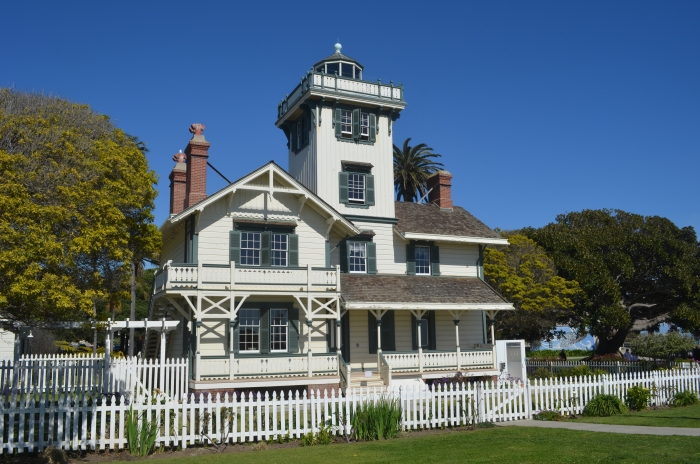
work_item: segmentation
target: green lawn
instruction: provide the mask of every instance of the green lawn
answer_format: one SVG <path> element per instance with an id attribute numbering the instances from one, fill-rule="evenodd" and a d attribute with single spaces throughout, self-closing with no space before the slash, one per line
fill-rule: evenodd
<path id="1" fill-rule="evenodd" d="M 687 427 L 696 428 L 700 427 L 700 405 L 686 407 L 655 410 L 650 410 L 608 417 L 583 417 L 575 419 L 572 421 L 621 425 L 655 426 L 666 427 Z"/>
<path id="2" fill-rule="evenodd" d="M 392 463 L 451 463 L 539 463 L 546 462 L 569 463 L 637 463 L 660 462 L 667 463 L 700 462 L 700 440 L 695 437 L 631 435 L 598 433 L 556 429 L 546 429 L 515 427 L 498 427 L 473 431 L 449 431 L 377 442 L 360 443 L 264 450 L 235 453 L 214 454 L 201 450 L 198 456 L 165 460 L 176 464 L 263 463 L 367 463 L 373 462 Z"/>

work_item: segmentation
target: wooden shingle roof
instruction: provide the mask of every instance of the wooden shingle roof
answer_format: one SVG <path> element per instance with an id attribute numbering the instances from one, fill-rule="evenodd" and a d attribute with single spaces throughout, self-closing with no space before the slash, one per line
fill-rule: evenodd
<path id="1" fill-rule="evenodd" d="M 394 303 L 463 304 L 508 304 L 505 300 L 494 290 L 479 278 L 471 277 L 443 277 L 421 276 L 391 275 L 341 274 L 341 292 L 346 303 Z"/>
<path id="2" fill-rule="evenodd" d="M 399 233 L 416 233 L 440 235 L 475 237 L 502 239 L 501 235 L 490 228 L 463 208 L 455 206 L 452 211 L 445 211 L 433 204 L 422 204 L 410 202 L 395 202 L 395 214 L 399 220 L 395 227 Z"/>

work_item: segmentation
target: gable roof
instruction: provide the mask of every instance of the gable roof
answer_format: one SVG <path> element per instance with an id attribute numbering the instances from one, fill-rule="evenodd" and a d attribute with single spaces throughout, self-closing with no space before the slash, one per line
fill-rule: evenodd
<path id="1" fill-rule="evenodd" d="M 454 242 L 477 243 L 500 245 L 508 245 L 508 241 L 497 232 L 491 229 L 463 208 L 456 206 L 449 212 L 433 204 L 422 204 L 410 202 L 395 202 L 395 214 L 399 221 L 394 227 L 395 231 L 404 239 L 450 241 Z"/>
<path id="2" fill-rule="evenodd" d="M 341 274 L 341 292 L 348 309 L 368 309 L 372 307 L 398 308 L 402 306 L 417 308 L 441 309 L 508 310 L 514 307 L 481 279 L 474 277 L 446 277 L 391 275 Z"/>
<path id="3" fill-rule="evenodd" d="M 266 172 L 272 172 L 272 175 L 278 175 L 292 187 L 285 187 L 273 186 L 271 191 L 295 194 L 305 197 L 313 203 L 329 217 L 343 225 L 347 229 L 355 234 L 361 233 L 359 229 L 331 206 L 295 179 L 286 171 L 272 160 L 266 164 L 246 175 L 242 177 L 197 203 L 175 215 L 171 215 L 161 226 L 161 230 L 165 229 L 169 225 L 174 224 L 186 218 L 197 211 L 201 211 L 211 204 L 226 197 L 227 195 L 232 194 L 239 188 L 246 188 L 246 184 L 255 179 Z M 265 187 L 255 186 L 255 190 L 266 189 Z"/>

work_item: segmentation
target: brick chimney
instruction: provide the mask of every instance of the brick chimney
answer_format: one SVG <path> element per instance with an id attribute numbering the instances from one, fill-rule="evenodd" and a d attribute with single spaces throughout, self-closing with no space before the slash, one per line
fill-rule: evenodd
<path id="1" fill-rule="evenodd" d="M 436 172 L 430 177 L 427 180 L 426 184 L 429 191 L 428 198 L 430 204 L 435 204 L 441 208 L 448 209 L 452 209 L 453 207 L 451 195 L 451 184 L 452 174 L 444 169 Z"/>
<path id="2" fill-rule="evenodd" d="M 169 176 L 170 182 L 170 214 L 177 214 L 185 209 L 187 166 L 186 168 L 186 155 L 181 151 L 173 156 L 173 160 L 177 162 Z"/>
<path id="3" fill-rule="evenodd" d="M 187 159 L 186 166 L 186 187 L 185 208 L 192 206 L 207 197 L 206 190 L 206 178 L 209 143 L 205 139 L 203 133 L 205 126 L 197 123 L 191 125 L 189 130 L 193 135 L 185 150 Z"/>

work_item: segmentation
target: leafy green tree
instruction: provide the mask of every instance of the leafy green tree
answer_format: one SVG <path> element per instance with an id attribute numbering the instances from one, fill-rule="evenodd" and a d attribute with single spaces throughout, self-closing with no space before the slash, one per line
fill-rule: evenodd
<path id="1" fill-rule="evenodd" d="M 500 313 L 496 323 L 499 338 L 514 339 L 522 338 L 530 342 L 554 338 L 556 324 L 566 324 L 570 316 L 569 312 L 574 306 L 574 300 L 581 291 L 576 281 L 567 280 L 557 275 L 557 270 L 551 258 L 532 240 L 520 234 L 502 234 L 509 240 L 509 246 L 498 249 L 486 248 L 484 255 L 484 272 L 486 281 L 515 306 L 515 311 L 505 311 Z"/>
<path id="2" fill-rule="evenodd" d="M 107 116 L 95 113 L 87 106 L 40 94 L 24 93 L 9 89 L 0 89 L 0 243 L 0 311 L 5 319 L 27 323 L 56 320 L 79 320 L 94 316 L 96 308 L 106 302 L 114 306 L 125 296 L 130 263 L 139 249 L 157 250 L 160 245 L 160 236 L 151 216 L 157 177 L 148 167 L 146 158 L 132 137 L 115 127 Z"/>
<path id="3" fill-rule="evenodd" d="M 433 153 L 433 149 L 422 143 L 412 147 L 409 145 L 411 138 L 407 138 L 403 144 L 403 148 L 393 145 L 394 182 L 397 199 L 410 202 L 414 202 L 418 200 L 427 193 L 426 184 L 427 179 L 435 172 L 443 168 L 443 164 L 435 161 L 434 158 L 439 158 L 441 155 Z"/>
<path id="4" fill-rule="evenodd" d="M 556 221 L 540 229 L 526 229 L 522 232 L 543 247 L 551 257 L 563 277 L 578 281 L 584 293 L 577 303 L 572 321 L 581 330 L 589 329 L 599 340 L 597 354 L 616 353 L 629 333 L 655 330 L 664 322 L 696 333 L 700 328 L 700 248 L 693 227 L 679 228 L 668 219 L 655 216 L 646 217 L 618 210 L 585 210 L 557 216 Z"/>
<path id="5" fill-rule="evenodd" d="M 632 352 L 639 356 L 648 357 L 656 359 L 664 359 L 669 360 L 679 354 L 685 357 L 686 353 L 695 347 L 695 339 L 688 334 L 681 334 L 675 331 L 664 334 L 643 334 L 633 340 L 632 344 Z"/>

